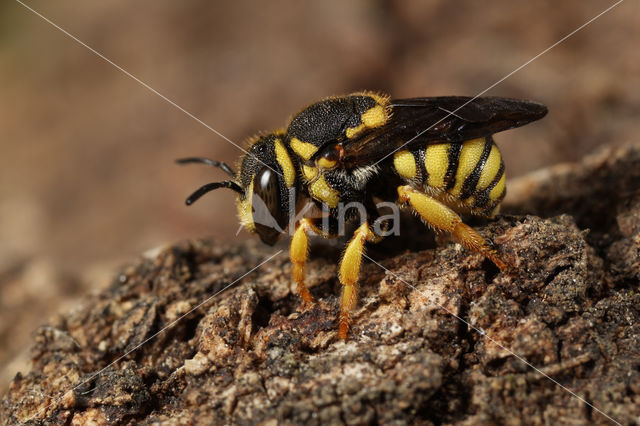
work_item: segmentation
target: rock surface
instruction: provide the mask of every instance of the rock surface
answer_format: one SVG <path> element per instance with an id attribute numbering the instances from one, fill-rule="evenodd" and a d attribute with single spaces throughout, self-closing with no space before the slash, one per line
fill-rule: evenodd
<path id="1" fill-rule="evenodd" d="M 317 244 L 308 267 L 308 284 L 320 303 L 303 310 L 290 282 L 290 267 L 285 249 L 254 272 L 253 268 L 279 251 L 252 242 L 234 246 L 208 240 L 185 242 L 150 253 L 121 272 L 107 290 L 80 303 L 74 311 L 59 316 L 36 332 L 30 373 L 18 374 L 0 403 L 1 423 L 106 424 L 221 424 L 254 422 L 323 424 L 402 423 L 510 424 L 639 422 L 640 413 L 640 147 L 606 151 L 576 164 L 544 170 L 515 182 L 504 216 L 476 229 L 490 237 L 515 270 L 505 275 L 483 258 L 445 240 L 436 248 L 421 248 L 399 239 L 369 250 L 374 261 L 362 264 L 360 299 L 350 337 L 345 343 L 336 339 L 339 285 L 335 268 L 341 248 Z M 233 283 L 232 288 L 211 299 L 212 295 Z"/>

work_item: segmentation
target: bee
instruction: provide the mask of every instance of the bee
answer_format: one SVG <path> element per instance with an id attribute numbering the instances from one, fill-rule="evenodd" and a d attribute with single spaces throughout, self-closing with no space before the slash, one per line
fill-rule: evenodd
<path id="1" fill-rule="evenodd" d="M 491 135 L 495 133 L 517 127 L 542 118 L 547 112 L 546 106 L 533 102 L 495 97 L 470 98 L 457 96 L 395 99 L 374 92 L 359 92 L 345 96 L 328 98 L 308 106 L 293 116 L 286 128 L 252 138 L 247 152 L 240 162 L 237 174 L 225 163 L 199 157 L 182 158 L 177 163 L 203 163 L 218 167 L 230 176 L 229 180 L 205 184 L 186 199 L 187 206 L 214 189 L 227 188 L 237 192 L 237 208 L 240 221 L 247 230 L 258 235 L 265 244 L 274 245 L 286 229 L 291 229 L 290 254 L 293 281 L 305 305 L 313 303 L 313 298 L 305 284 L 305 264 L 308 258 L 309 234 L 330 238 L 339 235 L 341 220 L 354 222 L 358 219 L 340 262 L 339 275 L 342 290 L 338 337 L 346 340 L 351 322 L 350 314 L 356 304 L 358 277 L 366 243 L 375 243 L 384 237 L 386 226 L 377 222 L 382 217 L 373 201 L 382 200 L 413 210 L 435 231 L 449 233 L 468 249 L 483 255 L 504 271 L 508 267 L 490 243 L 462 221 L 460 214 L 491 218 L 495 216 L 506 193 L 506 174 L 501 154 Z M 342 206 L 355 202 L 363 208 L 345 210 Z"/>

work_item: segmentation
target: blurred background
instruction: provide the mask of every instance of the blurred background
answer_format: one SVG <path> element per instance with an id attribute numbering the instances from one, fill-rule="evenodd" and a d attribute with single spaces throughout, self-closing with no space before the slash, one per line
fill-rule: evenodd
<path id="1" fill-rule="evenodd" d="M 201 155 L 235 164 L 242 152 L 15 1 L 0 3 L 0 367 L 0 393 L 19 369 L 25 371 L 30 333 L 54 313 L 72 308 L 77 298 L 107 285 L 119 266 L 147 250 L 183 239 L 211 236 L 224 241 L 249 238 L 245 231 L 238 235 L 233 192 L 216 191 L 188 209 L 183 199 L 201 184 L 225 178 L 221 171 L 203 166 L 179 167 L 172 162 L 179 157 Z M 55 3 L 41 0 L 25 3 L 238 144 L 257 132 L 284 126 L 291 113 L 323 97 L 365 89 L 379 90 L 397 97 L 478 94 L 614 3 L 610 1 L 424 1 L 372 1 L 272 2 L 191 0 L 178 2 L 162 0 L 91 2 L 76 0 Z M 637 143 L 640 106 L 640 3 L 626 1 L 492 89 L 487 95 L 527 98 L 546 104 L 551 112 L 543 121 L 497 136 L 511 178 L 559 162 L 573 161 L 601 147 Z"/>

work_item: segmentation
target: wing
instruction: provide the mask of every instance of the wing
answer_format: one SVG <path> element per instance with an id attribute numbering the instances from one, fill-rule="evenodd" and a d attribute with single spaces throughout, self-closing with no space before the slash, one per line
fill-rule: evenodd
<path id="1" fill-rule="evenodd" d="M 438 142 L 462 142 L 466 140 L 487 136 L 505 130 L 521 126 L 544 117 L 548 109 L 540 104 L 527 101 L 495 97 L 485 97 L 477 98 L 452 96 L 442 97 L 401 99 L 391 101 L 392 115 L 388 123 L 379 128 L 373 129 L 343 144 L 344 154 L 343 163 L 347 168 L 377 161 L 387 156 L 399 148 L 406 149 Z"/>

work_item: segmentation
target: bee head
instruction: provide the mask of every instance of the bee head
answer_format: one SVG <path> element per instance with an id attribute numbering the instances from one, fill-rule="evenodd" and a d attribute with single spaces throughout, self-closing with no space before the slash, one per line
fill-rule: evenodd
<path id="1" fill-rule="evenodd" d="M 284 134 L 277 133 L 257 137 L 252 144 L 248 152 L 242 160 L 239 175 L 239 181 L 244 193 L 238 198 L 238 213 L 241 223 L 251 232 L 257 233 L 263 242 L 270 245 L 274 245 L 289 224 L 290 208 L 295 189 L 295 169 L 291 158 L 282 141 Z"/>
<path id="2" fill-rule="evenodd" d="M 187 198 L 186 204 L 190 205 L 207 192 L 222 187 L 231 189 L 238 193 L 237 205 L 239 218 L 242 225 L 252 233 L 256 233 L 264 243 L 271 245 L 276 243 L 289 224 L 290 208 L 294 196 L 296 175 L 295 170 L 291 157 L 284 146 L 281 132 L 267 135 L 260 136 L 253 140 L 247 153 L 241 161 L 239 173 L 235 173 L 225 164 L 210 160 L 198 158 L 190 158 L 178 160 L 179 163 L 200 162 L 220 167 L 232 176 L 232 180 L 211 183 L 204 185 Z"/>

